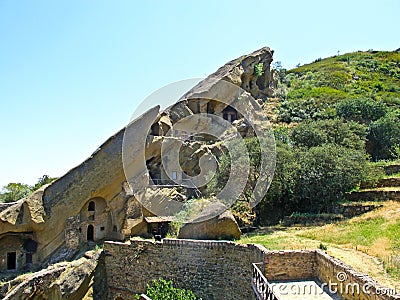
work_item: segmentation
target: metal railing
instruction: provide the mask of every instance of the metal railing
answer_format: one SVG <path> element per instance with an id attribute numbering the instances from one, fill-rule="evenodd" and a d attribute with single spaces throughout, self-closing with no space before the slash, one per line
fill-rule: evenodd
<path id="1" fill-rule="evenodd" d="M 181 187 L 193 190 L 196 196 L 196 197 L 200 197 L 201 193 L 197 187 L 192 181 L 191 179 L 170 180 L 166 179 L 153 179 L 149 180 L 149 186 L 162 187 Z"/>
<path id="2" fill-rule="evenodd" d="M 279 298 L 274 294 L 270 284 L 267 279 L 263 274 L 259 267 L 265 265 L 262 263 L 253 263 L 252 266 L 252 287 L 256 296 L 258 300 L 279 300 Z"/>

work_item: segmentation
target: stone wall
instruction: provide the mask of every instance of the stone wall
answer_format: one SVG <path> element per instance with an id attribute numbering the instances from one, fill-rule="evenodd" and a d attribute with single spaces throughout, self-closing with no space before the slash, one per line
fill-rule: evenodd
<path id="1" fill-rule="evenodd" d="M 388 201 L 386 200 L 400 201 L 400 189 L 398 188 L 393 188 L 393 190 L 364 190 L 352 192 L 345 195 L 345 199 L 351 201 Z"/>
<path id="2" fill-rule="evenodd" d="M 79 246 L 80 241 L 80 237 L 78 229 L 80 225 L 80 217 L 78 214 L 77 216 L 73 216 L 68 218 L 66 222 L 65 237 L 66 246 L 71 249 L 77 249 Z"/>
<path id="3" fill-rule="evenodd" d="M 105 242 L 107 279 L 109 290 L 109 299 L 120 297 L 124 299 L 132 299 L 135 293 L 145 293 L 146 285 L 153 279 L 163 278 L 173 280 L 175 285 L 179 287 L 193 290 L 197 295 L 205 300 L 214 299 L 255 299 L 251 286 L 252 262 L 263 262 L 266 249 L 260 246 L 252 245 L 241 245 L 229 242 L 183 240 L 165 239 L 161 242 L 141 241 L 137 240 L 126 243 L 110 242 Z"/>
<path id="4" fill-rule="evenodd" d="M 275 281 L 317 279 L 326 285 L 333 284 L 333 291 L 336 283 L 338 292 L 345 300 L 359 300 L 363 299 L 380 300 L 385 299 L 389 300 L 400 299 L 400 295 L 396 296 L 390 295 L 393 291 L 384 288 L 367 275 L 358 272 L 336 259 L 319 250 L 279 251 L 270 251 L 261 246 L 249 244 L 243 245 L 221 241 L 205 241 L 170 239 L 165 239 L 161 242 L 155 242 L 148 240 L 132 240 L 126 243 L 110 242 L 105 242 L 107 283 L 109 291 L 109 299 L 132 299 L 135 294 L 145 293 L 147 284 L 152 280 L 162 278 L 172 280 L 177 287 L 193 290 L 196 295 L 204 300 L 215 299 L 255 299 L 251 286 L 251 277 L 252 263 L 263 262 L 265 267 L 264 271 L 268 280 Z M 359 290 L 353 290 L 353 286 L 360 286 Z"/>
<path id="5" fill-rule="evenodd" d="M 389 300 L 400 299 L 400 294 L 394 295 L 393 296 L 394 290 L 382 286 L 366 274 L 358 272 L 339 260 L 332 257 L 321 251 L 316 251 L 316 277 L 322 282 L 326 283 L 334 291 L 341 295 L 342 298 L 346 300 L 363 300 L 367 299 L 380 300 L 384 299 Z"/>
<path id="6" fill-rule="evenodd" d="M 400 164 L 396 164 L 396 163 L 391 165 L 385 166 L 383 168 L 386 175 L 390 175 L 398 173 L 400 173 Z"/>
<path id="7" fill-rule="evenodd" d="M 268 251 L 265 258 L 265 274 L 268 280 L 284 280 L 307 279 L 312 279 L 316 277 L 316 251 L 311 251 L 303 250 L 301 251 Z"/>

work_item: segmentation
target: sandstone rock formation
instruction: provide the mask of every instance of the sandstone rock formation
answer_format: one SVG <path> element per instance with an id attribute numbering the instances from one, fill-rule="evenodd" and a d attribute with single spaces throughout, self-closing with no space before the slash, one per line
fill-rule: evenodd
<path id="1" fill-rule="evenodd" d="M 240 98 L 244 111 L 248 103 L 246 97 L 251 94 L 254 98 L 264 98 L 272 93 L 270 86 L 271 77 L 270 66 L 273 52 L 268 48 L 263 48 L 248 55 L 243 56 L 226 64 L 183 96 L 181 100 L 161 113 L 158 106 L 149 110 L 107 140 L 85 161 L 49 185 L 43 187 L 28 197 L 17 202 L 0 206 L 0 270 L 9 272 L 38 269 L 45 264 L 57 262 L 70 257 L 86 244 L 106 240 L 123 240 L 133 234 L 141 235 L 148 232 L 144 217 L 148 216 L 159 215 L 157 209 L 153 210 L 142 206 L 145 201 L 158 200 L 161 195 L 168 198 L 161 207 L 163 212 L 170 210 L 171 214 L 189 198 L 198 196 L 203 191 L 192 188 L 181 190 L 175 186 L 167 186 L 172 174 L 166 174 L 161 167 L 160 153 L 163 142 L 167 140 L 183 142 L 179 162 L 185 174 L 194 175 L 199 172 L 199 161 L 203 160 L 212 169 L 212 160 L 225 151 L 218 141 L 204 135 L 202 140 L 194 140 L 190 134 L 188 138 L 165 136 L 172 126 L 179 128 L 179 119 L 201 113 L 220 116 L 234 125 L 242 136 L 252 135 L 251 130 L 241 114 L 230 107 L 229 103 Z M 240 233 L 234 220 L 229 212 L 223 213 L 209 224 L 202 224 L 203 238 L 219 238 L 226 235 L 236 239 Z M 239 96 L 234 89 L 220 89 L 215 83 L 222 79 L 245 89 Z M 124 155 L 123 151 L 124 135 L 133 133 L 129 140 L 132 151 L 127 154 L 129 163 L 125 166 L 123 160 Z M 136 193 L 134 182 L 140 187 L 147 186 L 150 179 L 154 179 L 153 185 Z M 220 102 L 210 99 L 209 95 L 225 98 L 226 102 Z M 263 68 L 261 74 L 255 72 L 256 65 Z M 182 235 L 189 236 L 187 229 L 183 228 Z M 180 179 L 184 179 L 184 174 L 174 174 Z M 65 271 L 62 267 L 59 271 L 54 271 L 57 275 Z M 194 124 L 200 128 L 202 124 Z M 221 230 L 218 224 L 223 224 Z"/>
<path id="2" fill-rule="evenodd" d="M 34 274 L 27 274 L 16 278 L 8 282 L 2 282 L 0 285 L 0 296 L 4 299 L 20 299 L 18 300 L 32 299 L 73 300 L 84 299 L 86 295 L 89 297 L 94 294 L 93 287 L 93 281 L 100 258 L 100 252 L 91 251 L 86 253 L 82 258 L 71 262 L 62 262 Z M 106 290 L 97 291 L 96 299 L 106 299 Z M 98 295 L 103 293 L 103 296 Z"/>

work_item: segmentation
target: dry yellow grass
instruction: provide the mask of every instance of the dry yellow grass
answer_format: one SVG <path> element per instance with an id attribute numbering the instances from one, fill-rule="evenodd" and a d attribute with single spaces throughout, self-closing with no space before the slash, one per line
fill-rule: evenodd
<path id="1" fill-rule="evenodd" d="M 389 287 L 395 287 L 400 288 L 399 278 L 387 275 L 382 260 L 391 255 L 400 255 L 400 249 L 396 249 L 396 243 L 400 243 L 396 238 L 400 233 L 397 229 L 400 219 L 400 203 L 393 201 L 387 201 L 382 203 L 383 207 L 346 221 L 315 227 L 279 227 L 267 228 L 242 239 L 241 242 L 246 243 L 257 243 L 262 244 L 270 249 L 317 249 L 321 243 L 327 246 L 329 254 L 340 259 L 357 270 L 363 273 L 368 274 L 382 284 Z M 392 227 L 393 235 L 388 231 Z"/>

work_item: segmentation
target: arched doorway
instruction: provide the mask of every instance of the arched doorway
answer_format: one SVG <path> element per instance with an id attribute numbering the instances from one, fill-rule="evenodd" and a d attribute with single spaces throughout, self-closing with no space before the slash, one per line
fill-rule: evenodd
<path id="1" fill-rule="evenodd" d="M 94 241 L 94 226 L 92 225 L 88 225 L 87 232 L 87 241 Z"/>

